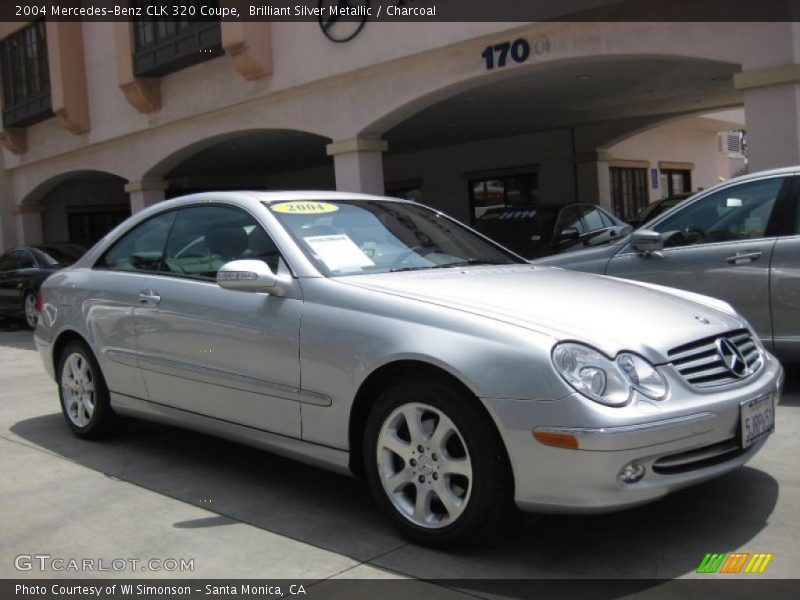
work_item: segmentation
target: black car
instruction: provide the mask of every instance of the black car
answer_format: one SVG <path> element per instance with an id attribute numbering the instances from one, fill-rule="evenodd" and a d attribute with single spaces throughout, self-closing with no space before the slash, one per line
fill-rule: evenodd
<path id="1" fill-rule="evenodd" d="M 640 227 L 645 223 L 654 219 L 658 216 L 681 203 L 685 199 L 689 198 L 692 194 L 677 194 L 657 201 L 650 204 L 644 208 L 634 217 L 629 222 L 635 230 Z"/>
<path id="2" fill-rule="evenodd" d="M 25 324 L 32 329 L 36 326 L 37 317 L 36 302 L 36 292 L 43 281 L 55 271 L 75 262 L 86 250 L 79 245 L 62 243 L 50 243 L 12 248 L 0 257 L 0 316 L 24 318 Z"/>
<path id="3" fill-rule="evenodd" d="M 500 207 L 491 208 L 479 217 L 473 226 L 476 230 L 524 257 L 529 259 L 604 244 L 623 236 L 631 230 L 631 226 L 597 205 L 584 203 L 553 205 Z"/>

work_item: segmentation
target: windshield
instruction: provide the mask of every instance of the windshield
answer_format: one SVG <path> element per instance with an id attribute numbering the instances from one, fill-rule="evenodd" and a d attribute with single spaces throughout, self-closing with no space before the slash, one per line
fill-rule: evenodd
<path id="1" fill-rule="evenodd" d="M 359 201 L 326 202 L 318 201 L 297 201 L 266 204 L 277 219 L 293 237 L 300 247 L 322 272 L 330 276 L 337 276 L 452 267 L 476 264 L 503 264 L 523 262 L 512 254 L 485 240 L 450 218 L 418 204 L 388 201 Z"/>

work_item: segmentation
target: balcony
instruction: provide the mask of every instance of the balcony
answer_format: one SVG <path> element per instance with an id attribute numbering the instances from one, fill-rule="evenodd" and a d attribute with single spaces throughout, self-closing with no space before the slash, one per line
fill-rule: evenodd
<path id="1" fill-rule="evenodd" d="M 214 58 L 223 54 L 220 25 L 219 21 L 206 21 L 194 22 L 174 21 L 143 21 L 135 23 L 135 50 L 133 54 L 133 74 L 138 77 L 159 77 Z"/>
<path id="2" fill-rule="evenodd" d="M 39 21 L 17 32 L 0 42 L 0 71 L 2 71 L 3 101 L 2 119 L 4 128 L 23 128 L 53 116 L 50 89 L 46 39 L 44 21 Z"/>

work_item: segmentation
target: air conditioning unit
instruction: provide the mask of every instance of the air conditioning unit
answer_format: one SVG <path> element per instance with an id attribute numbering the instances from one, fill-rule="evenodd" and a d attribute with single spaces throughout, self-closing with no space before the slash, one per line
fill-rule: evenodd
<path id="1" fill-rule="evenodd" d="M 721 132 L 717 134 L 717 153 L 723 156 L 736 157 L 743 157 L 743 133 L 740 131 L 728 131 L 726 132 Z"/>

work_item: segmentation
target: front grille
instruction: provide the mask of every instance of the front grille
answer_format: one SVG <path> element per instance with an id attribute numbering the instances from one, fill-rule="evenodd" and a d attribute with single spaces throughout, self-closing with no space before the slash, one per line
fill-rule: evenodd
<path id="1" fill-rule="evenodd" d="M 749 331 L 743 329 L 707 338 L 675 348 L 668 353 L 669 362 L 673 365 L 688 383 L 699 388 L 707 388 L 725 385 L 747 378 L 757 371 L 762 366 L 762 357 L 755 340 Z M 736 346 L 743 356 L 747 367 L 747 371 L 744 377 L 738 377 L 730 371 L 717 351 L 717 340 L 721 337 L 725 338 Z"/>
<path id="2" fill-rule="evenodd" d="M 700 448 L 664 457 L 654 462 L 652 469 L 655 473 L 667 475 L 684 473 L 720 464 L 741 456 L 744 452 L 734 438 Z"/>

